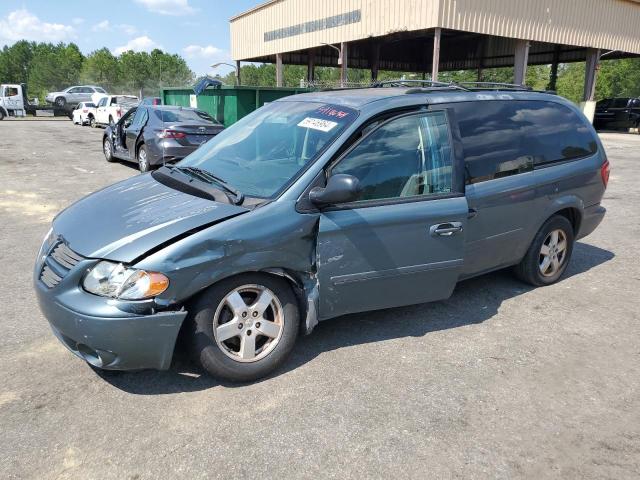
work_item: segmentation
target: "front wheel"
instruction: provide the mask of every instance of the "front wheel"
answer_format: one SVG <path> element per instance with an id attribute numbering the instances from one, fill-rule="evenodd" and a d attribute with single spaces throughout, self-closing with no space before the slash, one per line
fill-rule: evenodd
<path id="1" fill-rule="evenodd" d="M 103 143 L 103 149 L 104 155 L 108 163 L 109 162 L 114 162 L 115 158 L 113 157 L 113 153 L 111 141 L 110 142 L 109 138 L 104 138 Z"/>
<path id="2" fill-rule="evenodd" d="M 574 242 L 574 235 L 573 226 L 565 216 L 555 215 L 548 219 L 538 232 L 522 261 L 515 268 L 515 273 L 521 280 L 535 286 L 543 286 L 552 284 L 558 281 L 565 271 L 571 258 Z"/>
<path id="3" fill-rule="evenodd" d="M 150 171 L 151 167 L 149 163 L 149 157 L 146 145 L 143 144 L 139 147 L 137 156 L 139 167 L 140 172 L 144 173 Z"/>
<path id="4" fill-rule="evenodd" d="M 268 275 L 251 273 L 224 280 L 204 291 L 190 308 L 191 336 L 191 352 L 196 361 L 211 375 L 233 381 L 252 381 L 267 375 L 285 361 L 294 346 L 299 326 L 299 314 L 296 298 L 288 283 L 282 279 Z"/>
<path id="5" fill-rule="evenodd" d="M 66 104 L 66 99 L 63 97 L 59 97 L 55 99 L 55 105 L 60 108 L 64 108 Z"/>

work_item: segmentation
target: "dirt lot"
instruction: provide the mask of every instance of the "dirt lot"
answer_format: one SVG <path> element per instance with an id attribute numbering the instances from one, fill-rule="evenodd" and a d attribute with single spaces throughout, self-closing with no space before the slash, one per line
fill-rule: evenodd
<path id="1" fill-rule="evenodd" d="M 601 228 L 578 244 L 566 278 L 554 286 L 534 290 L 517 281 L 506 271 L 461 283 L 452 298 L 443 302 L 343 317 L 320 324 L 312 335 L 301 339 L 287 367 L 266 380 L 243 386 L 223 385 L 201 374 L 183 359 L 170 371 L 99 375 L 59 345 L 38 309 L 30 282 L 36 252 L 54 214 L 80 196 L 137 173 L 132 167 L 106 163 L 99 148 L 102 131 L 74 126 L 69 121 L 0 121 L 0 244 L 2 308 L 0 346 L 0 479 L 297 478 L 502 478 L 621 479 L 640 478 L 640 263 L 637 252 L 640 235 L 640 135 L 602 134 L 613 169 L 604 204 L 609 210 Z"/>

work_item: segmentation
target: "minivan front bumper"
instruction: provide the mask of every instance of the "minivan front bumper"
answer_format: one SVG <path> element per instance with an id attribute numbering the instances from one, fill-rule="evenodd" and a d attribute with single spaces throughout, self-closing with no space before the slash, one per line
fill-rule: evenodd
<path id="1" fill-rule="evenodd" d="M 82 263 L 57 285 L 50 288 L 39 277 L 42 264 L 38 263 L 34 280 L 36 294 L 40 308 L 58 339 L 73 353 L 98 368 L 113 370 L 133 370 L 149 368 L 163 370 L 170 367 L 176 340 L 182 324 L 187 314 L 185 310 L 156 312 L 146 305 L 135 305 L 128 311 L 112 299 L 101 297 L 85 292 L 79 285 L 82 269 Z"/>

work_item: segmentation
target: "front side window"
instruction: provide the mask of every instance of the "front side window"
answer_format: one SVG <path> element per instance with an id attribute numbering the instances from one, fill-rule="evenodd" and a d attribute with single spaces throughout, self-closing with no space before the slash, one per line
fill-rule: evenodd
<path id="1" fill-rule="evenodd" d="M 597 143 L 589 125 L 568 107 L 555 102 L 539 101 L 492 101 L 452 103 L 460 129 L 464 152 L 467 183 L 474 183 L 531 171 L 537 166 L 589 156 L 597 152 Z"/>
<path id="2" fill-rule="evenodd" d="M 107 97 L 103 97 L 103 98 L 99 100 L 98 107 L 103 107 L 105 106 L 107 101 Z"/>
<path id="3" fill-rule="evenodd" d="M 403 116 L 389 121 L 370 133 L 338 162 L 330 171 L 330 175 L 339 174 L 348 174 L 357 177 L 363 190 L 359 200 L 376 200 L 450 193 L 452 189 L 452 159 L 446 113 L 440 111 Z"/>
<path id="4" fill-rule="evenodd" d="M 80 87 L 72 87 L 74 88 L 70 88 L 67 92 L 71 94 L 76 94 L 81 92 L 81 91 Z"/>
<path id="5" fill-rule="evenodd" d="M 179 165 L 198 167 L 211 172 L 248 196 L 266 198 L 274 196 L 296 177 L 302 170 L 322 153 L 358 116 L 357 110 L 342 106 L 312 102 L 286 100 L 269 103 L 227 128 L 182 161 Z"/>

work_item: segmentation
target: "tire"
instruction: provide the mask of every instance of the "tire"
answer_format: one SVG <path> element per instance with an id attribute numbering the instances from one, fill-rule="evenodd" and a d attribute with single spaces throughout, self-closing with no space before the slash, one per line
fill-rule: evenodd
<path id="1" fill-rule="evenodd" d="M 109 138 L 104 138 L 103 141 L 103 152 L 105 156 L 106 160 L 106 161 L 111 163 L 116 161 L 116 160 L 113 155 L 113 147 Z"/>
<path id="2" fill-rule="evenodd" d="M 64 108 L 66 104 L 66 99 L 63 97 L 57 97 L 54 102 L 56 106 L 60 108 Z"/>
<path id="3" fill-rule="evenodd" d="M 285 361 L 294 347 L 300 323 L 298 305 L 294 294 L 286 280 L 268 275 L 256 273 L 248 273 L 224 280 L 210 287 L 199 295 L 189 309 L 190 349 L 192 356 L 207 372 L 215 377 L 237 382 L 253 381 L 269 374 Z M 260 298 L 270 302 L 260 314 L 260 306 L 254 310 Z M 219 332 L 221 328 L 224 335 L 231 335 L 225 340 L 218 341 L 214 329 Z M 235 315 L 229 302 L 237 306 Z M 270 336 L 262 334 L 268 331 Z M 226 300 L 231 295 L 233 300 Z"/>
<path id="4" fill-rule="evenodd" d="M 89 120 L 89 124 L 91 128 L 96 128 L 97 125 L 96 124 L 95 117 L 93 116 L 91 116 Z"/>
<path id="5" fill-rule="evenodd" d="M 536 235 L 523 259 L 515 268 L 515 273 L 520 280 L 535 286 L 545 286 L 557 282 L 563 275 L 570 261 L 575 239 L 572 225 L 566 217 L 559 215 L 554 215 L 545 222 Z M 554 246 L 553 233 L 557 235 Z"/>
<path id="6" fill-rule="evenodd" d="M 2 121 L 4 119 L 5 115 L 3 110 L 1 108 L 0 111 L 0 121 Z"/>
<path id="7" fill-rule="evenodd" d="M 145 144 L 141 144 L 138 148 L 138 151 L 136 157 L 138 161 L 139 170 L 143 173 L 151 171 L 151 165 L 149 164 L 149 160 L 148 151 Z"/>

